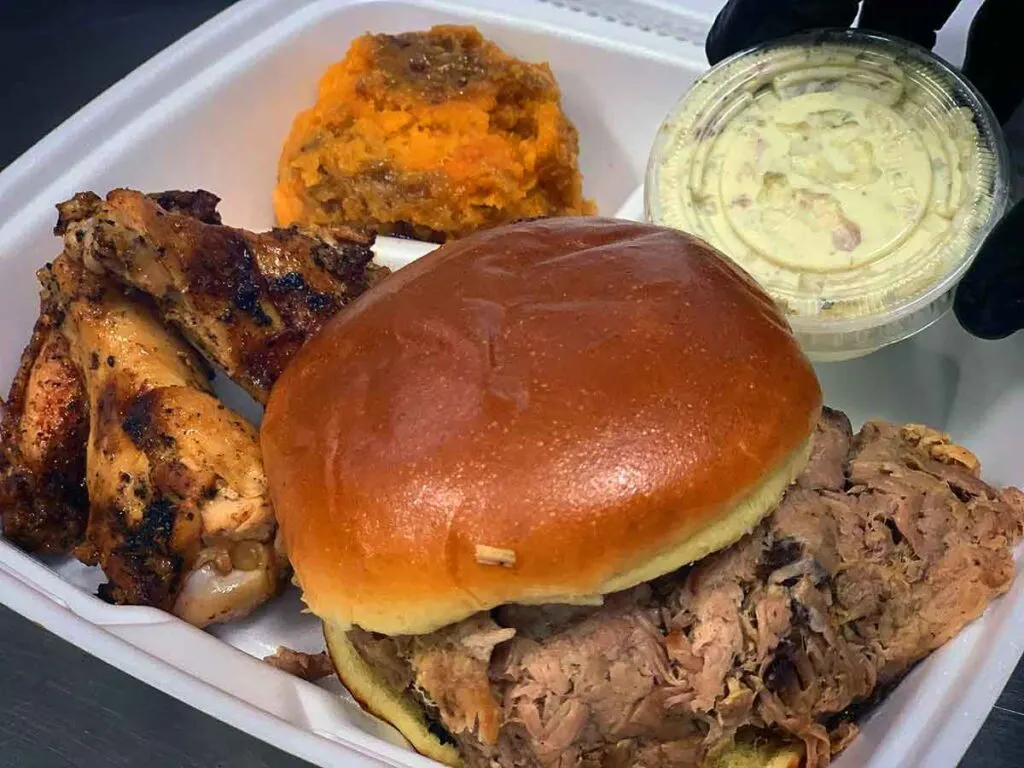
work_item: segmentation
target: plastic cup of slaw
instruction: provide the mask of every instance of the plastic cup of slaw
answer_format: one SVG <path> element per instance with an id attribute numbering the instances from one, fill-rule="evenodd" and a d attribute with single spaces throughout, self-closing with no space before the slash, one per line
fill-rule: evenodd
<path id="1" fill-rule="evenodd" d="M 1009 192 L 1009 156 L 997 121 L 979 93 L 955 69 L 925 49 L 894 38 L 852 30 L 821 30 L 752 48 L 726 59 L 699 78 L 664 120 L 651 151 L 644 187 L 645 216 L 649 221 L 682 229 L 707 241 L 749 273 L 780 304 L 806 353 L 815 361 L 856 358 L 917 333 L 943 316 L 951 307 L 953 290 L 986 236 L 1005 210 Z"/>

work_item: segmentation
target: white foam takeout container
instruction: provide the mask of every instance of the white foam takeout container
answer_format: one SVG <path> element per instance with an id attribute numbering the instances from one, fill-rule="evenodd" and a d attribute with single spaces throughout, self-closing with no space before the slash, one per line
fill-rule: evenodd
<path id="1" fill-rule="evenodd" d="M 280 146 L 295 113 L 312 102 L 320 72 L 343 55 L 351 38 L 367 30 L 395 32 L 422 29 L 439 22 L 469 22 L 517 57 L 549 61 L 563 90 L 565 108 L 579 129 L 585 186 L 604 214 L 640 215 L 637 191 L 655 129 L 681 93 L 706 66 L 701 47 L 716 0 L 638 0 L 604 3 L 618 20 L 572 8 L 586 3 L 485 0 L 244 0 L 165 51 L 90 104 L 0 174 L 0 386 L 7 388 L 37 312 L 35 269 L 58 253 L 54 205 L 80 190 L 206 188 L 222 197 L 221 211 L 227 224 L 263 229 L 273 224 L 270 198 Z M 107 605 L 92 595 L 102 575 L 68 560 L 35 560 L 0 540 L 0 601 L 85 650 L 185 702 L 318 765 L 428 766 L 433 763 L 411 752 L 395 731 L 363 713 L 335 682 L 314 686 L 257 661 L 281 644 L 311 652 L 323 648 L 319 628 L 293 591 L 240 622 L 202 632 L 156 609 Z M 868 416 L 929 424 L 947 430 L 979 454 L 989 481 L 1024 485 L 1024 334 L 999 343 L 972 341 L 948 318 L 918 336 L 857 361 L 819 366 L 829 404 L 846 410 L 857 425 Z M 837 761 L 837 766 L 954 766 L 976 733 L 1021 655 L 1024 636 L 1024 579 L 1018 577 L 1009 594 L 992 605 L 985 615 L 915 670 L 863 725 L 863 733 Z M 381 261 L 397 267 L 423 249 L 391 240 L 377 246 Z M 256 417 L 255 408 L 225 386 L 230 401 Z M 944 39 L 955 55 L 963 41 Z"/>

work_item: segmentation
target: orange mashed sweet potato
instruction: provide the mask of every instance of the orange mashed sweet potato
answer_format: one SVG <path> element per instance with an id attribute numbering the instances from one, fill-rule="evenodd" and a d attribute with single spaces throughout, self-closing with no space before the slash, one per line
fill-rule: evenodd
<path id="1" fill-rule="evenodd" d="M 578 138 L 576 129 L 561 110 L 559 89 L 548 65 L 523 62 L 509 56 L 471 27 L 439 26 L 428 31 L 395 35 L 367 34 L 355 40 L 343 60 L 331 66 L 322 77 L 315 106 L 297 115 L 280 157 L 274 205 L 279 224 L 342 225 L 437 242 L 523 218 L 594 214 L 595 205 L 582 197 L 582 180 L 577 166 Z"/>

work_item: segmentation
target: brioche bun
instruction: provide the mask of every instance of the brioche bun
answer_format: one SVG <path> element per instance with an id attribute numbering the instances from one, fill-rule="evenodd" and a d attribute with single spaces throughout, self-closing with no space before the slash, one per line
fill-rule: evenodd
<path id="1" fill-rule="evenodd" d="M 275 508 L 292 564 L 310 609 L 339 631 L 354 625 L 387 635 L 426 633 L 504 603 L 594 603 L 609 593 L 655 578 L 734 542 L 774 509 L 787 486 L 804 467 L 822 399 L 816 376 L 777 307 L 751 279 L 705 243 L 675 230 L 618 220 L 581 217 L 539 220 L 499 227 L 449 243 L 378 284 L 331 321 L 297 356 L 271 393 L 262 428 L 262 447 Z"/>

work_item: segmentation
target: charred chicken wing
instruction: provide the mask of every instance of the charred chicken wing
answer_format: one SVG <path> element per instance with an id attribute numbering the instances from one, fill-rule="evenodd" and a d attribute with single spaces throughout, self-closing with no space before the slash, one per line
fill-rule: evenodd
<path id="1" fill-rule="evenodd" d="M 172 612 L 198 626 L 242 616 L 276 592 L 286 563 L 274 544 L 276 531 L 255 430 L 214 398 L 204 362 L 177 334 L 165 327 L 143 298 L 129 295 L 107 277 L 90 272 L 67 251 L 39 274 L 48 300 L 62 310 L 62 330 L 72 358 L 82 371 L 89 405 L 86 476 L 90 510 L 85 542 L 77 553 L 83 561 L 101 565 L 110 581 L 100 589 L 100 596 L 115 603 L 152 605 Z"/>
<path id="2" fill-rule="evenodd" d="M 205 192 L 170 192 L 151 196 L 120 188 L 109 193 L 105 201 L 92 193 L 81 193 L 61 206 L 57 232 L 64 235 L 67 250 L 80 256 L 90 270 L 106 270 L 122 282 L 155 298 L 161 315 L 256 399 L 264 403 L 270 388 L 291 357 L 324 322 L 387 271 L 371 263 L 371 241 L 347 230 L 321 231 L 316 237 L 293 228 L 254 233 L 221 225 L 216 209 L 217 197 Z"/>
<path id="3" fill-rule="evenodd" d="M 68 342 L 56 327 L 56 318 L 45 304 L 12 385 L 0 425 L 0 512 L 5 536 L 25 550 L 47 553 L 67 553 L 82 540 L 88 513 L 88 504 L 85 483 L 85 448 L 88 429 L 87 401 L 80 372 L 69 356 Z"/>

